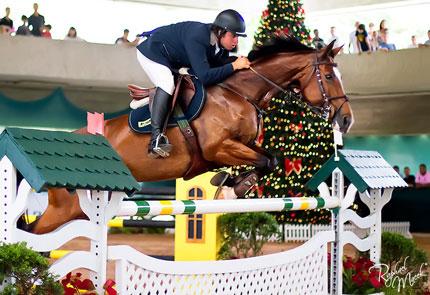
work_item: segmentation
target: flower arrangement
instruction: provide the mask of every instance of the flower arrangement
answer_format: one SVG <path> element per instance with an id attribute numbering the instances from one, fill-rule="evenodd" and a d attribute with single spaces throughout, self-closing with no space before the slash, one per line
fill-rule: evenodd
<path id="1" fill-rule="evenodd" d="M 346 256 L 345 255 L 343 263 L 344 270 L 343 275 L 343 293 L 352 294 L 371 294 L 380 292 L 385 285 L 383 278 L 379 269 L 374 267 L 374 263 L 370 259 L 363 257 L 359 257 L 356 259 Z"/>
<path id="2" fill-rule="evenodd" d="M 68 273 L 66 277 L 61 281 L 62 286 L 63 284 L 64 294 L 67 295 L 97 295 L 97 292 L 95 291 L 95 287 L 93 283 L 90 279 L 83 279 L 82 274 L 78 272 L 77 274 Z M 109 279 L 106 282 L 103 287 L 105 291 L 104 295 L 116 295 L 117 293 L 114 288 L 115 282 Z"/>

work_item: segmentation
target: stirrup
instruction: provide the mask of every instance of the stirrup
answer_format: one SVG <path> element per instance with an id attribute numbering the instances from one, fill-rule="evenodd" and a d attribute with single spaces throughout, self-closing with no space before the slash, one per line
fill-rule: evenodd
<path id="1" fill-rule="evenodd" d="M 170 144 L 168 139 L 167 136 L 162 133 L 160 133 L 157 137 L 156 139 L 155 146 L 153 149 L 153 151 L 163 158 L 169 157 L 172 149 L 172 145 Z M 160 143 L 160 142 L 162 140 L 166 143 Z"/>

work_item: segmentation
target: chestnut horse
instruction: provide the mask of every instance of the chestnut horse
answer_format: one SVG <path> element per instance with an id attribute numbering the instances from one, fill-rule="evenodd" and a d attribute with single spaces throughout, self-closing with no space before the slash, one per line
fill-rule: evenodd
<path id="1" fill-rule="evenodd" d="M 254 142 L 258 132 L 259 121 L 258 110 L 267 108 L 272 97 L 293 83 L 301 92 L 308 105 L 338 124 L 342 132 L 347 132 L 353 123 L 353 114 L 341 82 L 334 59 L 340 48 L 333 49 L 333 42 L 326 47 L 318 51 L 304 45 L 292 38 L 279 37 L 273 39 L 271 43 L 250 52 L 249 57 L 252 67 L 235 73 L 221 84 L 211 86 L 207 88 L 207 99 L 200 116 L 191 123 L 201 149 L 202 156 L 208 165 L 197 172 L 203 173 L 215 167 L 225 167 L 243 165 L 254 166 L 259 178 L 275 168 L 276 160 L 260 148 L 255 147 Z M 128 116 L 124 115 L 105 122 L 105 136 L 138 181 L 154 181 L 181 178 L 185 175 L 191 164 L 192 157 L 188 149 L 186 141 L 178 127 L 167 129 L 167 135 L 174 147 L 170 157 L 162 159 L 153 159 L 147 156 L 147 147 L 150 136 L 135 133 L 128 127 Z M 46 233 L 71 220 L 86 217 L 80 208 L 77 196 L 69 193 L 66 189 L 49 189 L 49 205 L 43 215 L 30 227 L 34 233 Z"/>

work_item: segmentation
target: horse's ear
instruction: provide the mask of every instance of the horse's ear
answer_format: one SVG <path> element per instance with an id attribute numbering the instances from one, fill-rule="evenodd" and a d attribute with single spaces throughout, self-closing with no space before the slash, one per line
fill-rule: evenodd
<path id="1" fill-rule="evenodd" d="M 340 45 L 342 46 L 332 49 L 331 52 L 328 54 L 333 58 L 342 50 L 344 45 Z"/>
<path id="2" fill-rule="evenodd" d="M 324 48 L 323 49 L 323 55 L 329 56 L 329 54 L 330 56 L 335 42 L 337 40 L 334 40 L 329 43 L 331 44 L 329 44 Z"/>

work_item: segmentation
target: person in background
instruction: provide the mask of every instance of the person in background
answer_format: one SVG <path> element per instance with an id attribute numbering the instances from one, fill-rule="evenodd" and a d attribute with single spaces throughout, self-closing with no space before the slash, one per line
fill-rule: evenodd
<path id="1" fill-rule="evenodd" d="M 407 46 L 409 47 L 407 48 L 418 48 L 418 44 L 416 39 L 416 35 L 412 35 L 411 38 L 411 44 Z"/>
<path id="2" fill-rule="evenodd" d="M 27 24 L 28 22 L 28 18 L 24 15 L 22 15 L 21 19 L 23 23 L 21 26 L 19 26 L 16 32 L 16 35 L 28 36 L 32 34 L 31 33 L 30 29 L 29 29 Z"/>
<path id="3" fill-rule="evenodd" d="M 116 39 L 115 44 L 125 45 L 126 46 L 133 47 L 137 46 L 139 41 L 139 37 L 137 35 L 135 39 L 135 40 L 131 42 L 131 41 L 128 40 L 129 32 L 128 28 L 123 31 L 123 36 Z"/>
<path id="4" fill-rule="evenodd" d="M 41 33 L 41 37 L 48 38 L 48 39 L 52 39 L 52 36 L 50 32 L 52 28 L 52 26 L 48 24 L 46 25 L 44 25 L 44 27 Z"/>
<path id="5" fill-rule="evenodd" d="M 400 169 L 398 165 L 394 165 L 393 168 L 400 176 Z"/>
<path id="6" fill-rule="evenodd" d="M 322 49 L 325 45 L 325 44 L 322 38 L 319 37 L 319 33 L 318 29 L 315 29 L 314 32 L 314 38 L 312 39 L 312 43 L 315 49 L 316 48 L 318 50 Z"/>
<path id="7" fill-rule="evenodd" d="M 349 53 L 358 53 L 357 43 L 356 39 L 356 35 L 358 27 L 360 24 L 360 22 L 356 21 L 354 25 L 355 26 L 355 30 L 351 32 L 349 36 L 349 40 L 348 49 Z"/>
<path id="8" fill-rule="evenodd" d="M 370 48 L 372 52 L 377 51 L 379 47 L 378 42 L 378 36 L 377 31 L 373 31 L 372 33 L 372 37 L 370 38 L 369 39 L 370 47 L 372 48 Z"/>
<path id="9" fill-rule="evenodd" d="M 128 29 L 124 29 L 123 34 L 124 35 L 116 39 L 115 44 L 127 44 L 131 42 L 128 39 L 129 31 Z"/>
<path id="10" fill-rule="evenodd" d="M 77 41 L 85 41 L 85 40 L 77 36 L 77 32 L 75 28 L 74 27 L 70 27 L 68 32 L 64 39 L 64 40 Z"/>
<path id="11" fill-rule="evenodd" d="M 418 173 L 416 175 L 415 179 L 416 187 L 419 188 L 426 187 L 430 187 L 430 174 L 428 171 L 427 173 L 426 165 L 424 164 L 420 164 Z"/>
<path id="12" fill-rule="evenodd" d="M 409 187 L 415 187 L 415 176 L 410 174 L 410 169 L 407 165 L 405 168 L 404 166 L 404 178 L 403 178 L 406 183 L 407 183 Z"/>
<path id="13" fill-rule="evenodd" d="M 377 51 L 378 47 L 377 38 L 377 33 L 374 28 L 374 23 L 372 22 L 369 23 L 368 38 L 370 46 L 370 51 L 372 52 Z"/>
<path id="14" fill-rule="evenodd" d="M 33 5 L 34 13 L 29 17 L 28 22 L 32 35 L 35 36 L 40 37 L 42 32 L 44 28 L 45 20 L 43 15 L 39 14 L 38 9 L 38 5 L 39 4 L 35 3 Z"/>
<path id="15" fill-rule="evenodd" d="M 427 39 L 424 43 L 425 46 L 430 46 L 430 31 L 429 29 L 427 33 L 428 35 L 428 41 Z"/>
<path id="16" fill-rule="evenodd" d="M 379 27 L 378 35 L 381 35 L 379 34 L 383 33 L 384 30 L 388 29 L 386 24 L 386 20 L 384 19 L 382 20 L 381 21 Z"/>
<path id="17" fill-rule="evenodd" d="M 391 43 L 388 42 L 389 38 L 388 29 L 384 29 L 381 34 L 382 35 L 378 36 L 379 49 L 383 51 L 395 51 L 396 49 L 396 48 L 395 44 Z"/>
<path id="18" fill-rule="evenodd" d="M 337 27 L 333 26 L 331 27 L 330 28 L 330 36 L 331 34 L 329 41 L 328 39 L 328 44 L 330 44 L 333 40 L 335 41 L 334 46 L 334 48 L 338 48 L 338 47 L 342 46 L 342 44 L 340 38 L 337 36 L 336 32 L 336 28 Z M 343 52 L 343 48 L 342 47 L 341 52 Z"/>
<path id="19" fill-rule="evenodd" d="M 9 18 L 10 12 L 10 8 L 8 7 L 6 7 L 5 12 L 5 17 L 1 18 L 0 21 L 0 34 L 11 34 L 13 31 L 13 20 Z"/>
<path id="20" fill-rule="evenodd" d="M 360 24 L 358 27 L 356 34 L 357 45 L 358 49 L 358 53 L 361 54 L 362 52 L 366 52 L 370 53 L 370 44 L 368 38 L 368 34 L 365 28 L 365 26 L 364 24 Z"/>

